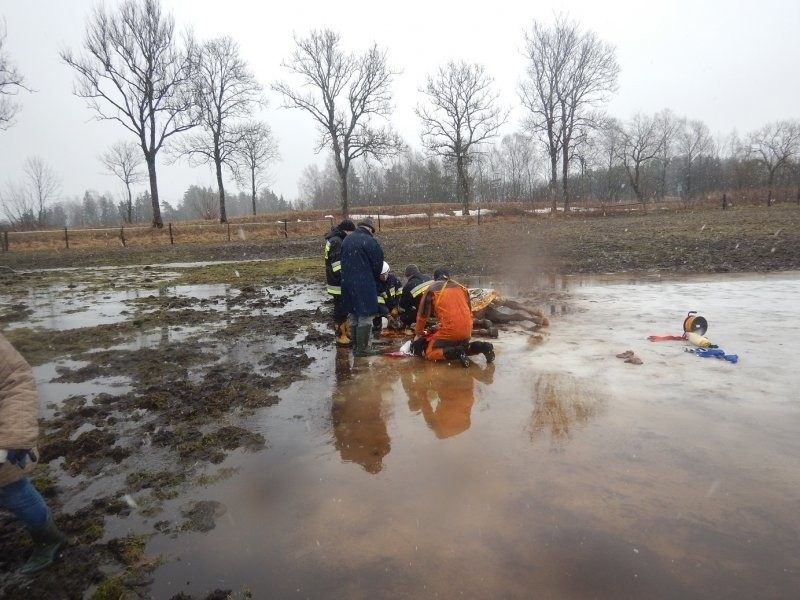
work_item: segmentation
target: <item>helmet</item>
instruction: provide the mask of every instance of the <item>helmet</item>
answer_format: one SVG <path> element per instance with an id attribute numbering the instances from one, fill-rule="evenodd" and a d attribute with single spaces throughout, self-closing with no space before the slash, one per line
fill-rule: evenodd
<path id="1" fill-rule="evenodd" d="M 382 266 L 381 275 L 387 274 L 389 272 L 390 268 L 389 264 L 388 263 L 384 261 Z"/>

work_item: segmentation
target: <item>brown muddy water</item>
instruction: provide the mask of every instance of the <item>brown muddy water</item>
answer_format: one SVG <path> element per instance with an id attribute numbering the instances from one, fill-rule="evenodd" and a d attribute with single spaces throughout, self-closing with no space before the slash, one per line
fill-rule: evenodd
<path id="1" fill-rule="evenodd" d="M 107 537 L 153 531 L 157 523 L 176 519 L 190 501 L 210 500 L 215 524 L 212 530 L 153 535 L 146 550 L 165 559 L 151 574 L 147 597 L 164 600 L 183 593 L 200 599 L 216 588 L 266 598 L 792 598 L 800 591 L 800 362 L 799 273 L 750 276 L 564 278 L 556 285 L 570 296 L 570 310 L 548 305 L 552 325 L 535 337 L 518 328 L 506 327 L 496 341 L 497 361 L 488 367 L 480 355 L 469 369 L 408 358 L 355 359 L 331 347 L 308 348 L 313 360 L 302 378 L 280 393 L 280 402 L 254 412 L 248 427 L 267 440 L 262 451 L 235 450 L 207 471 L 233 474 L 164 503 L 163 512 L 151 517 L 136 511 L 107 519 Z M 649 335 L 678 335 L 688 310 L 696 310 L 709 322 L 708 339 L 739 359 L 737 364 L 687 353 L 685 341 L 649 342 Z M 69 395 L 59 385 L 89 389 L 92 384 L 53 384 L 51 364 L 35 369 L 48 401 Z M 526 289 L 483 279 L 472 284 L 493 285 L 512 298 Z M 629 364 L 615 355 L 631 349 L 643 364 Z"/>

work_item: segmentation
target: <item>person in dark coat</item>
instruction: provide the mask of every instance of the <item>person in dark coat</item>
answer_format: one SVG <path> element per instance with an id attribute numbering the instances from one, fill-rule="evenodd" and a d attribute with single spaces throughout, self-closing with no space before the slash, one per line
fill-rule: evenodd
<path id="1" fill-rule="evenodd" d="M 405 270 L 405 277 L 408 279 L 402 289 L 399 305 L 402 321 L 406 327 L 413 328 L 416 321 L 419 304 L 422 295 L 432 283 L 432 277 L 422 274 L 416 264 L 409 264 Z"/>
<path id="2" fill-rule="evenodd" d="M 379 314 L 378 299 L 378 282 L 384 262 L 384 253 L 379 243 L 374 237 L 375 227 L 372 219 L 368 217 L 358 223 L 355 231 L 342 242 L 341 264 L 342 268 L 342 296 L 343 308 L 349 313 L 351 332 L 354 332 L 354 356 L 368 356 L 380 353 L 370 348 L 370 341 L 373 318 Z"/>
<path id="3" fill-rule="evenodd" d="M 326 241 L 324 253 L 326 270 L 327 292 L 333 299 L 333 320 L 336 339 L 336 345 L 345 347 L 350 345 L 351 339 L 349 328 L 347 311 L 343 307 L 341 287 L 341 253 L 342 241 L 356 229 L 355 224 L 350 219 L 346 219 L 332 228 L 325 236 Z"/>

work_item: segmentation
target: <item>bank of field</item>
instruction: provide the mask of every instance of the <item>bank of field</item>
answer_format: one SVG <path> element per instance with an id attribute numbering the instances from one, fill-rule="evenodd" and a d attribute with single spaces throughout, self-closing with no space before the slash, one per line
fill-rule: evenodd
<path id="1" fill-rule="evenodd" d="M 800 207 L 794 204 L 782 204 L 769 207 L 736 207 L 724 211 L 717 208 L 660 210 L 561 215 L 520 213 L 444 218 L 431 222 L 384 219 L 377 235 L 393 268 L 399 272 L 411 261 L 428 270 L 445 263 L 463 274 L 546 273 L 595 273 L 629 271 L 732 272 L 791 270 L 800 269 Z M 84 248 L 78 247 L 6 252 L 0 253 L 0 264 L 13 269 L 126 264 L 155 264 L 219 260 L 234 261 L 292 258 L 321 258 L 324 232 L 330 227 L 331 218 L 277 237 L 253 239 L 246 235 L 220 236 L 212 241 L 197 239 L 176 245 L 164 240 L 139 246 L 115 244 Z M 149 232 L 154 236 L 163 236 L 163 232 Z"/>

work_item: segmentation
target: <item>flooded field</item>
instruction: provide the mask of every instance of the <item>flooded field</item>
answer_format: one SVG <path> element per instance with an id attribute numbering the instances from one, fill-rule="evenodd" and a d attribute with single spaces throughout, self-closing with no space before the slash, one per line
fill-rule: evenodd
<path id="1" fill-rule="evenodd" d="M 146 533 L 145 555 L 158 557 L 136 589 L 141 598 L 202 598 L 219 588 L 244 598 L 792 598 L 800 587 L 800 496 L 800 414 L 798 356 L 800 352 L 800 273 L 684 277 L 566 277 L 547 281 L 560 301 L 544 306 L 552 325 L 536 334 L 506 325 L 496 341 L 497 361 L 488 367 L 480 355 L 469 369 L 408 358 L 355 359 L 330 345 L 319 290 L 287 287 L 248 303 L 227 286 L 174 286 L 160 293 L 167 306 L 183 297 L 210 314 L 187 325 L 158 327 L 115 347 L 120 351 L 186 347 L 212 352 L 219 377 L 243 369 L 266 379 L 289 367 L 276 362 L 283 353 L 300 374 L 274 390 L 275 400 L 218 420 L 244 429 L 264 443 L 236 443 L 214 461 L 193 454 L 177 463 L 156 441 L 169 424 L 159 423 L 123 462 L 72 478 L 62 474 L 63 512 L 72 513 L 98 495 L 125 499 L 131 509 L 106 516 L 102 541 Z M 66 330 L 78 314 L 99 324 L 145 318 L 135 308 L 149 294 L 123 291 L 71 301 L 69 292 L 13 299 L 32 310 L 24 325 Z M 36 366 L 44 406 L 52 410 L 71 396 L 125 395 L 137 379 L 113 370 L 83 381 L 57 382 L 58 373 L 79 368 L 81 361 L 61 359 Z M 142 488 L 124 495 L 120 477 L 142 466 L 195 473 L 153 507 Z M 690 309 L 708 319 L 708 339 L 739 359 L 737 363 L 685 353 L 685 341 L 648 341 L 648 336 L 678 335 Z M 285 319 L 293 331 L 258 331 L 255 339 L 233 326 L 241 319 Z M 509 283 L 475 279 L 472 285 L 493 286 L 509 296 L 525 297 L 534 291 Z M 628 363 L 616 355 L 630 349 L 643 364 Z M 187 368 L 179 377 L 202 382 L 197 369 Z"/>

